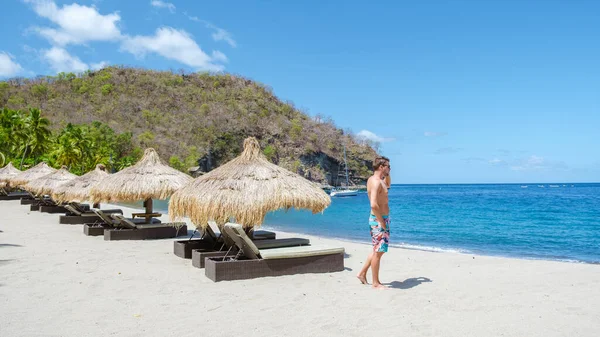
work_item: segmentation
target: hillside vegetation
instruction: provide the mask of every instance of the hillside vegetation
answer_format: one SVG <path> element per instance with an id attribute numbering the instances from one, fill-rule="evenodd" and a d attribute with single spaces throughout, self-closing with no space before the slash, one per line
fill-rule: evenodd
<path id="1" fill-rule="evenodd" d="M 122 138 L 119 142 L 130 141 L 131 147 L 121 144 L 118 156 L 138 155 L 144 147 L 154 147 L 172 166 L 185 171 L 188 167 L 197 166 L 197 159 L 209 155 L 214 168 L 240 154 L 243 139 L 249 136 L 257 137 L 266 156 L 274 162 L 315 181 L 335 183 L 340 163 L 343 163 L 343 149 L 345 144 L 350 172 L 356 182 L 368 176 L 371 162 L 376 154 L 377 145 L 358 139 L 348 132 L 337 128 L 331 119 L 309 116 L 295 108 L 293 104 L 279 100 L 267 86 L 241 77 L 225 74 L 194 73 L 190 74 L 119 67 L 109 67 L 95 72 L 89 71 L 79 75 L 68 73 L 32 79 L 12 79 L 0 83 L 0 108 L 25 111 L 37 107 L 50 122 L 48 127 L 55 135 L 60 133 L 70 124 L 88 127 L 94 122 L 100 122 Z"/>

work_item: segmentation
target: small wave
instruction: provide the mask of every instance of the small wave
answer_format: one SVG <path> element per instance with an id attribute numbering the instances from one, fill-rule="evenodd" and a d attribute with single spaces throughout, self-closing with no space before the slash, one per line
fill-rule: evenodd
<path id="1" fill-rule="evenodd" d="M 425 246 L 402 243 L 400 244 L 392 244 L 389 246 L 394 247 L 415 250 L 434 252 L 439 252 L 460 253 L 472 253 L 471 251 L 464 249 L 448 248 L 444 248 L 432 246 Z"/>

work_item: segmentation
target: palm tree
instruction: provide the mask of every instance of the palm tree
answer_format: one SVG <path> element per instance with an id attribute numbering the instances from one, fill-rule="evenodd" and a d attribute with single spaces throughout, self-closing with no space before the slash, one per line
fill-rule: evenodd
<path id="1" fill-rule="evenodd" d="M 18 110 L 12 110 L 7 108 L 0 110 L 0 153 L 2 153 L 5 158 L 9 160 L 15 157 L 21 139 L 18 132 L 23 123 L 23 118 L 21 112 Z"/>
<path id="2" fill-rule="evenodd" d="M 51 154 L 53 156 L 56 158 L 56 164 L 60 165 L 64 165 L 70 168 L 75 164 L 81 161 L 82 152 L 78 145 L 78 136 L 75 131 L 76 128 L 70 123 L 66 127 L 57 138 L 54 149 Z"/>
<path id="3" fill-rule="evenodd" d="M 23 155 L 21 161 L 21 166 L 28 153 L 34 156 L 34 159 L 37 160 L 37 157 L 45 153 L 50 148 L 51 142 L 50 143 L 51 132 L 49 128 L 50 123 L 48 119 L 41 117 L 41 110 L 34 108 L 29 108 L 29 114 L 25 118 L 22 129 L 19 130 L 20 136 L 26 141 L 22 144 L 23 150 Z"/>

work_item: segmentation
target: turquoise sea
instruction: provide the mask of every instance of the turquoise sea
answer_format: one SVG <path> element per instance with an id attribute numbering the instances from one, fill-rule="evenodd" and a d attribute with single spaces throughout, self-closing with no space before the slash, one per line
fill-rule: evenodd
<path id="1" fill-rule="evenodd" d="M 417 249 L 468 252 L 477 254 L 594 263 L 600 263 L 600 184 L 565 183 L 543 184 L 528 184 L 426 185 L 392 185 L 390 191 L 391 245 Z M 329 237 L 366 243 L 370 242 L 367 220 L 370 211 L 367 195 L 363 193 L 355 197 L 333 198 L 330 206 L 321 214 L 314 215 L 307 211 L 292 210 L 272 212 L 266 218 L 263 227 L 277 230 Z M 158 210 L 166 211 L 167 202 L 156 201 L 154 206 Z"/>

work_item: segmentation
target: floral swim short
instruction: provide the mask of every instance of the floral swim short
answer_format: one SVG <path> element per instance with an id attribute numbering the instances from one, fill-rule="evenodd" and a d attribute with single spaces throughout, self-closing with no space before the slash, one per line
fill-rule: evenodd
<path id="1" fill-rule="evenodd" d="M 369 220 L 370 232 L 372 240 L 374 252 L 388 252 L 388 247 L 390 235 L 390 220 L 388 215 L 382 216 L 386 226 L 385 230 L 380 226 L 376 219 L 376 215 L 370 214 Z"/>

